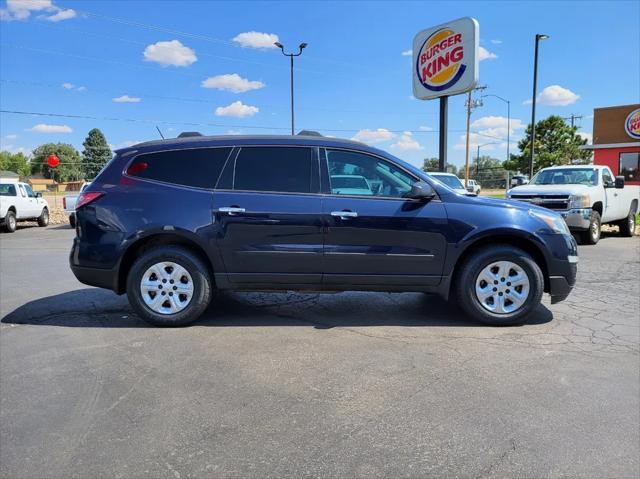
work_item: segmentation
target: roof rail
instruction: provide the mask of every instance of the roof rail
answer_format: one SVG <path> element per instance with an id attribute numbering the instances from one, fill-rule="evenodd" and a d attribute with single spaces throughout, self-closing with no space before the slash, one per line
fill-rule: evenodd
<path id="1" fill-rule="evenodd" d="M 297 135 L 302 136 L 315 136 L 322 137 L 323 135 L 316 131 L 308 130 L 301 130 L 301 131 L 297 133 Z"/>
<path id="2" fill-rule="evenodd" d="M 196 137 L 201 136 L 204 136 L 199 132 L 192 131 L 188 131 L 186 132 L 181 132 L 178 136 L 177 138 Z"/>

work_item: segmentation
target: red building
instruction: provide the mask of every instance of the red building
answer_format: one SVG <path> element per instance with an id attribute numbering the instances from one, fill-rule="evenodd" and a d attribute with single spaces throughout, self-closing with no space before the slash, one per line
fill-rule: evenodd
<path id="1" fill-rule="evenodd" d="M 626 185 L 640 185 L 640 104 L 631 105 L 619 106 L 594 109 L 593 144 L 586 147 L 594 150 L 594 164 L 609 166 L 615 176 L 624 176 Z"/>

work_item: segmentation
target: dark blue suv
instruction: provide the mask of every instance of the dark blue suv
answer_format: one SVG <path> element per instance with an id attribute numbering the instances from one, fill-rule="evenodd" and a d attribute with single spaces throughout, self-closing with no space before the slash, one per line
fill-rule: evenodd
<path id="1" fill-rule="evenodd" d="M 446 298 L 453 297 L 468 314 L 484 323 L 504 325 L 523 321 L 538 305 L 544 292 L 550 293 L 552 303 L 565 299 L 576 281 L 577 247 L 562 218 L 549 210 L 523 204 L 458 194 L 427 174 L 385 152 L 357 142 L 307 134 L 295 136 L 195 136 L 143 143 L 119 151 L 77 201 L 77 235 L 70 256 L 71 269 L 81 282 L 127 294 L 136 313 L 153 324 L 165 326 L 183 325 L 196 319 L 208 306 L 214 290 L 255 290 L 428 292 Z"/>

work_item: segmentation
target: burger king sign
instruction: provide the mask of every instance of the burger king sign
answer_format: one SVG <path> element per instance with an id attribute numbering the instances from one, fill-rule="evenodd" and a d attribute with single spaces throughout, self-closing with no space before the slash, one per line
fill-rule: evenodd
<path id="1" fill-rule="evenodd" d="M 478 23 L 475 19 L 467 17 L 421 31 L 415 37 L 413 43 L 413 86 L 414 96 L 419 99 L 428 99 L 459 94 L 473 89 L 476 85 L 478 77 L 478 55 L 479 39 L 478 32 L 479 28 Z"/>

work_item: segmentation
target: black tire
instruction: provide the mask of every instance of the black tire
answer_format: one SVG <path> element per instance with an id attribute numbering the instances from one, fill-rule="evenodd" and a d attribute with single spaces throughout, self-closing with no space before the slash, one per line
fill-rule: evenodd
<path id="1" fill-rule="evenodd" d="M 74 213 L 71 213 L 69 217 L 69 223 L 71 228 L 75 228 L 76 226 L 76 218 Z"/>
<path id="2" fill-rule="evenodd" d="M 149 250 L 138 258 L 130 269 L 127 279 L 127 293 L 130 304 L 138 315 L 147 322 L 156 326 L 167 327 L 184 326 L 196 320 L 206 309 L 210 302 L 212 294 L 212 286 L 209 271 L 205 263 L 196 255 L 187 249 L 175 246 L 163 246 Z M 140 288 L 140 283 L 145 272 L 154 264 L 166 261 L 173 262 L 186 269 L 193 282 L 193 295 L 190 301 L 184 309 L 176 313 L 170 314 L 162 314 L 155 311 L 145 304 Z"/>
<path id="3" fill-rule="evenodd" d="M 628 216 L 623 220 L 618 223 L 620 235 L 624 237 L 630 237 L 634 236 L 635 230 L 635 219 L 636 213 L 633 207 L 631 207 Z"/>
<path id="4" fill-rule="evenodd" d="M 529 254 L 518 248 L 507 245 L 486 246 L 471 255 L 461 266 L 455 279 L 454 289 L 456 301 L 469 316 L 485 324 L 496 326 L 507 326 L 521 323 L 526 320 L 529 314 L 539 305 L 544 289 L 544 278 L 541 269 Z M 521 307 L 512 312 L 500 314 L 489 311 L 481 303 L 476 294 L 476 282 L 483 269 L 497 261 L 508 261 L 520 267 L 526 274 L 529 281 L 529 294 Z"/>
<path id="5" fill-rule="evenodd" d="M 16 217 L 15 213 L 12 211 L 8 211 L 5 217 L 4 222 L 4 230 L 7 232 L 12 233 L 16 231 L 17 224 Z"/>
<path id="6" fill-rule="evenodd" d="M 581 243 L 584 244 L 593 245 L 597 244 L 600 238 L 601 234 L 601 218 L 599 213 L 595 210 L 590 213 L 590 222 L 589 229 L 581 234 Z"/>
<path id="7" fill-rule="evenodd" d="M 37 218 L 37 222 L 39 227 L 44 227 L 48 226 L 49 222 L 49 213 L 47 208 L 45 206 L 42 211 L 40 216 Z"/>

